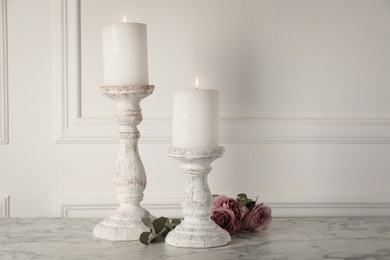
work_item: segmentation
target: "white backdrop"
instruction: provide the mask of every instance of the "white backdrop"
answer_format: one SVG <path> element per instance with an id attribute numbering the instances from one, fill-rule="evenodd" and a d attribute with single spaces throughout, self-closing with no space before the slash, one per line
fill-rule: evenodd
<path id="1" fill-rule="evenodd" d="M 2 0 L 2 8 L 7 17 L 6 30 L 0 34 L 8 41 L 8 48 L 1 48 L 8 57 L 8 73 L 6 63 L 2 64 L 2 83 L 8 76 L 8 84 L 0 84 L 0 150 L 0 213 L 17 217 L 44 216 L 106 216 L 116 203 L 112 182 L 112 174 L 116 158 L 115 126 L 112 118 L 114 103 L 98 93 L 102 81 L 101 26 L 122 20 L 123 14 L 130 21 L 147 23 L 148 29 L 149 75 L 150 83 L 156 86 L 155 93 L 142 102 L 144 120 L 141 124 L 140 152 L 148 177 L 144 205 L 155 214 L 172 216 L 180 214 L 183 184 L 178 162 L 166 156 L 170 141 L 170 119 L 173 89 L 192 87 L 195 76 L 199 76 L 201 87 L 219 89 L 221 104 L 221 143 L 226 149 L 226 155 L 215 162 L 209 181 L 213 193 L 233 195 L 244 191 L 272 206 L 275 216 L 390 215 L 390 72 L 390 1 L 381 0 L 314 1 L 306 0 L 247 1 L 221 0 L 210 1 L 102 0 Z"/>

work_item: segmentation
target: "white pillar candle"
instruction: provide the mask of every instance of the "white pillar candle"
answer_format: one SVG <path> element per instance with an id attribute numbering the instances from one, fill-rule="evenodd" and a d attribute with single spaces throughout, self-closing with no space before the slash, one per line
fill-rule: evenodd
<path id="1" fill-rule="evenodd" d="M 104 84 L 112 86 L 135 85 L 148 85 L 147 43 L 146 26 L 147 25 L 139 23 L 126 23 L 124 18 L 124 23 L 117 23 L 103 27 L 103 51 L 104 73 Z"/>
<path id="2" fill-rule="evenodd" d="M 176 90 L 173 94 L 173 110 L 172 133 L 172 146 L 176 148 L 213 148 L 219 146 L 219 94 L 218 90 L 204 89 L 187 89 L 183 90 Z"/>

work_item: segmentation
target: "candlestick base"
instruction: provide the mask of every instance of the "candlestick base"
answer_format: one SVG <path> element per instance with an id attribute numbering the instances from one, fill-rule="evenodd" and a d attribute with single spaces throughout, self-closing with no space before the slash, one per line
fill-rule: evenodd
<path id="1" fill-rule="evenodd" d="M 124 213 L 120 213 L 122 216 L 118 216 L 116 212 L 111 216 L 96 225 L 93 231 L 94 236 L 98 238 L 114 241 L 119 241 L 138 240 L 141 233 L 150 230 L 141 221 L 142 217 L 151 217 L 148 211 L 139 208 L 137 213 L 144 211 L 144 215 L 133 214 L 137 211 Z M 123 214 L 127 215 L 127 219 L 123 219 L 124 215 Z"/>
<path id="2" fill-rule="evenodd" d="M 171 148 L 169 152 L 169 156 L 182 161 L 182 170 L 185 175 L 185 189 L 183 207 L 184 220 L 173 231 L 169 232 L 165 240 L 167 244 L 175 247 L 196 248 L 206 248 L 223 246 L 229 243 L 231 239 L 229 233 L 221 228 L 210 219 L 214 206 L 213 197 L 209 188 L 207 180 L 207 176 L 211 169 L 211 162 L 220 157 L 224 154 L 224 148 L 220 147 L 207 149 L 191 149 Z"/>
<path id="3" fill-rule="evenodd" d="M 228 232 L 222 229 L 211 220 L 201 224 L 197 223 L 189 223 L 184 221 L 172 231 L 168 233 L 165 242 L 169 245 L 177 247 L 192 248 L 207 248 L 218 247 L 223 246 L 228 244 L 231 240 L 230 236 Z"/>
<path id="4" fill-rule="evenodd" d="M 120 206 L 116 209 L 112 215 L 96 225 L 93 231 L 94 236 L 98 238 L 115 241 L 138 240 L 141 233 L 150 230 L 142 222 L 143 217 L 153 218 L 148 211 L 140 206 L 147 181 L 145 171 L 138 150 L 138 141 L 140 137 L 140 133 L 137 126 L 142 120 L 142 115 L 140 105 L 140 101 L 153 93 L 154 85 L 130 85 L 128 86 L 105 86 L 101 87 L 102 94 L 117 102 L 116 111 L 116 117 L 118 125 L 119 152 L 114 175 L 114 187 L 117 192 L 117 196 Z"/>

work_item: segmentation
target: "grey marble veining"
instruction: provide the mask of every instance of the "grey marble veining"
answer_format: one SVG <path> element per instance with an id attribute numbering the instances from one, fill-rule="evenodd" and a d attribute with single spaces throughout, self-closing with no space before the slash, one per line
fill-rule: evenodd
<path id="1" fill-rule="evenodd" d="M 218 260 L 223 259 L 341 259 L 390 259 L 390 218 L 275 218 L 268 231 L 261 233 L 243 233 L 232 236 L 232 242 L 227 246 L 208 249 L 188 249 L 171 247 L 162 242 L 144 246 L 137 241 L 129 242 L 111 242 L 97 239 L 92 236 L 92 229 L 101 219 L 53 218 L 5 218 L 0 220 L 0 259 L 102 259 L 173 259 L 197 260 L 206 259 Z"/>

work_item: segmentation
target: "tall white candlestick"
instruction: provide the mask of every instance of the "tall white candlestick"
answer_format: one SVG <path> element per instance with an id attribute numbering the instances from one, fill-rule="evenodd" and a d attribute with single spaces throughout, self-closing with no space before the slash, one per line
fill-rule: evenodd
<path id="1" fill-rule="evenodd" d="M 138 85 L 147 85 L 148 83 L 147 41 L 146 24 L 137 23 L 127 23 L 117 23 L 103 27 L 103 51 L 104 73 L 104 85 L 109 86 Z"/>
<path id="2" fill-rule="evenodd" d="M 173 96 L 173 112 L 172 135 L 172 146 L 175 148 L 214 148 L 219 146 L 219 94 L 218 90 L 204 89 L 188 89 L 184 90 L 175 90 Z"/>

